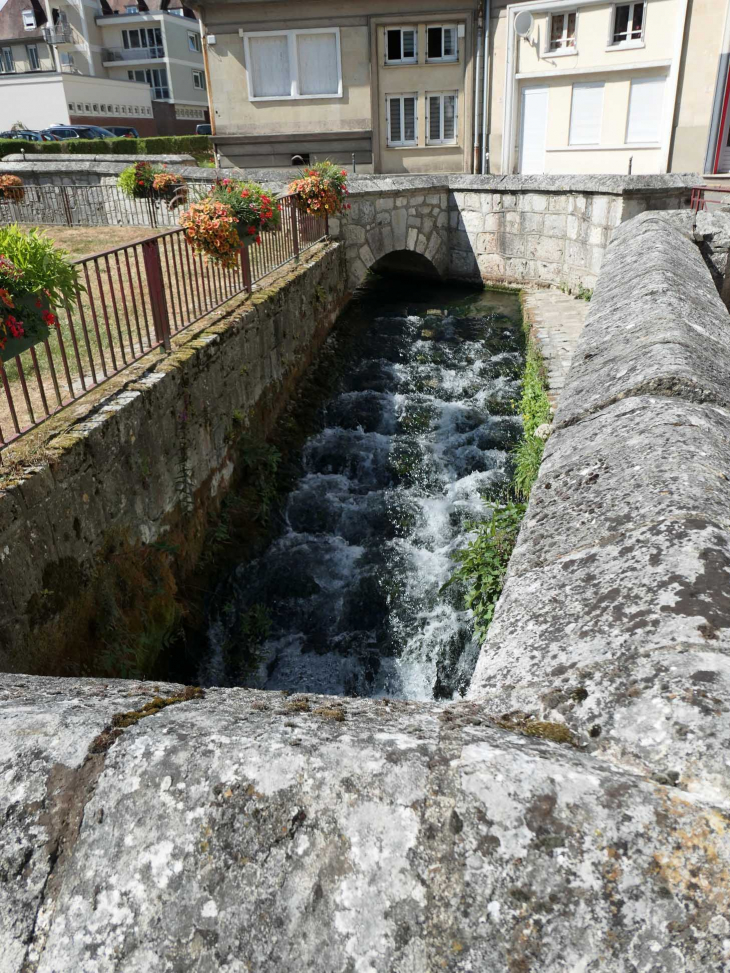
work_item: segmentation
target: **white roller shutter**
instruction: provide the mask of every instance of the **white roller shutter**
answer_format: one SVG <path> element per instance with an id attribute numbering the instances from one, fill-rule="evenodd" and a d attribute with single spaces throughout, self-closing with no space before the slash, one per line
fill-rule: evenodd
<path id="1" fill-rule="evenodd" d="M 665 84 L 665 78 L 633 79 L 631 86 L 626 139 L 626 143 L 659 143 L 661 139 L 661 130 L 663 111 Z"/>
<path id="2" fill-rule="evenodd" d="M 299 95 L 318 95 L 337 94 L 339 85 L 337 55 L 337 43 L 335 33 L 302 33 L 297 36 Z"/>
<path id="3" fill-rule="evenodd" d="M 602 82 L 573 84 L 571 111 L 569 145 L 600 145 L 601 134 L 604 87 Z"/>
<path id="4" fill-rule="evenodd" d="M 261 37 L 250 37 L 249 42 L 249 52 L 251 63 L 249 67 L 254 97 L 291 96 L 291 75 L 289 59 L 289 42 L 286 35 L 269 35 Z"/>

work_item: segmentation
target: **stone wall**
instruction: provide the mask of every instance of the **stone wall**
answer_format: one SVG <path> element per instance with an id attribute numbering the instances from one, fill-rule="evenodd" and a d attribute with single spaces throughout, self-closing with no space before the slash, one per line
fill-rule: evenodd
<path id="1" fill-rule="evenodd" d="M 567 380 L 495 615 L 468 693 L 489 714 L 526 710 L 545 720 L 561 720 L 602 760 L 666 782 L 701 800 L 730 803 L 728 764 L 730 721 L 730 319 L 697 246 L 660 215 L 644 214 L 616 230 L 608 250 Z"/>
<path id="2" fill-rule="evenodd" d="M 254 434 L 265 434 L 345 303 L 344 249 L 336 245 L 308 253 L 303 264 L 244 301 L 222 321 L 212 315 L 210 327 L 165 357 L 145 359 L 145 371 L 130 378 L 119 392 L 75 423 L 70 416 L 88 411 L 84 399 L 67 414 L 71 427 L 52 439 L 44 452 L 48 462 L 24 475 L 0 494 L 0 589 L 4 609 L 0 623 L 0 670 L 15 671 L 43 667 L 31 654 L 38 649 L 36 631 L 40 625 L 62 628 L 63 613 L 74 610 L 73 600 L 82 590 L 110 532 L 123 533 L 132 544 L 154 542 L 180 521 L 181 515 L 194 500 L 197 526 L 204 528 L 206 514 L 218 506 L 234 473 L 232 434 L 251 428 Z"/>

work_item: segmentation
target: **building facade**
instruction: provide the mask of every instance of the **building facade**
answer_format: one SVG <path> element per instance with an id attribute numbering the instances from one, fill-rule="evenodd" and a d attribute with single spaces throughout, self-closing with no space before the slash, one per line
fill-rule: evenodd
<path id="1" fill-rule="evenodd" d="M 271 3 L 245 0 L 203 0 L 200 6 L 212 99 L 215 141 L 225 163 L 249 166 L 287 166 L 293 158 L 330 158 L 378 172 L 607 173 L 686 171 L 721 173 L 730 171 L 729 0 L 632 0 L 626 3 L 603 0 L 522 0 L 403 0 L 395 13 L 388 0 L 281 0 Z"/>
<path id="2" fill-rule="evenodd" d="M 33 130 L 55 124 L 76 124 L 135 127 L 141 136 L 194 133 L 196 125 L 208 120 L 208 101 L 199 22 L 189 8 L 170 5 L 170 0 L 138 0 L 137 4 L 118 0 L 32 0 L 8 0 L 0 9 L 0 128 L 6 129 L 19 122 Z"/>

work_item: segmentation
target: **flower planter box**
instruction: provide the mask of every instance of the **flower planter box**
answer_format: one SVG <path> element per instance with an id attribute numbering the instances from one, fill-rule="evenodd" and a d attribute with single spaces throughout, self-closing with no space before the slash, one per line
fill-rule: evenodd
<path id="1" fill-rule="evenodd" d="M 5 348 L 0 352 L 0 356 L 3 361 L 8 361 L 25 351 L 47 339 L 51 332 L 51 327 L 44 323 L 34 325 L 32 332 L 26 332 L 22 338 L 10 338 L 6 341 Z M 22 321 L 24 310 L 29 308 L 36 309 L 36 301 L 41 299 L 41 311 L 50 311 L 48 299 L 34 294 L 16 298 L 15 305 L 15 316 Z"/>

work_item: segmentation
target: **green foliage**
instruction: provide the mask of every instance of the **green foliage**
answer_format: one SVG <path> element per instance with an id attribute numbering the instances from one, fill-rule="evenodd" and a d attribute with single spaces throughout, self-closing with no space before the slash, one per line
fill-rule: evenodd
<path id="1" fill-rule="evenodd" d="M 578 298 L 585 301 L 591 301 L 593 294 L 593 290 L 585 287 L 581 284 L 576 285 L 574 287 L 566 283 L 560 284 L 560 290 L 564 293 Z"/>
<path id="2" fill-rule="evenodd" d="M 80 283 L 78 268 L 69 263 L 67 251 L 57 247 L 45 232 L 33 229 L 28 233 L 23 232 L 14 224 L 0 228 L 0 252 L 23 274 L 22 279 L 13 284 L 13 291 L 20 293 L 39 293 L 45 291 L 52 306 L 57 306 L 74 299 L 76 289 L 84 290 Z"/>
<path id="3" fill-rule="evenodd" d="M 22 149 L 28 154 L 108 154 L 133 155 L 186 154 L 206 158 L 212 151 L 212 143 L 209 136 L 187 135 L 143 138 L 135 139 L 121 137 L 113 139 L 72 139 L 50 142 L 30 142 L 13 139 L 0 139 L 0 157 L 11 154 L 19 153 Z"/>
<path id="4" fill-rule="evenodd" d="M 268 524 L 272 507 L 278 496 L 277 474 L 281 458 L 281 453 L 277 448 L 265 443 L 258 443 L 248 438 L 242 442 L 240 454 L 243 467 L 247 470 L 248 478 L 255 490 L 258 503 L 254 518 L 264 524 Z"/>
<path id="5" fill-rule="evenodd" d="M 544 440 L 535 435 L 536 429 L 541 425 L 550 423 L 552 418 L 551 408 L 547 395 L 547 375 L 542 353 L 533 340 L 528 338 L 526 361 L 519 410 L 523 418 L 524 437 L 514 451 L 515 469 L 512 485 L 517 498 L 528 500 L 533 485 L 537 477 L 544 448 Z"/>
<path id="6" fill-rule="evenodd" d="M 455 552 L 452 556 L 459 564 L 450 580 L 442 587 L 442 591 L 459 582 L 466 587 L 464 606 L 473 612 L 476 637 L 483 639 L 491 622 L 497 601 L 501 593 L 508 564 L 526 507 L 525 503 L 509 501 L 494 506 L 491 519 L 469 526 L 476 531 L 476 536 L 465 548 Z"/>
<path id="7" fill-rule="evenodd" d="M 513 477 L 512 484 L 515 494 L 524 500 L 528 499 L 533 485 L 537 477 L 544 449 L 544 441 L 536 436 L 530 435 L 524 438 L 514 450 L 515 464 L 515 471 Z"/>

